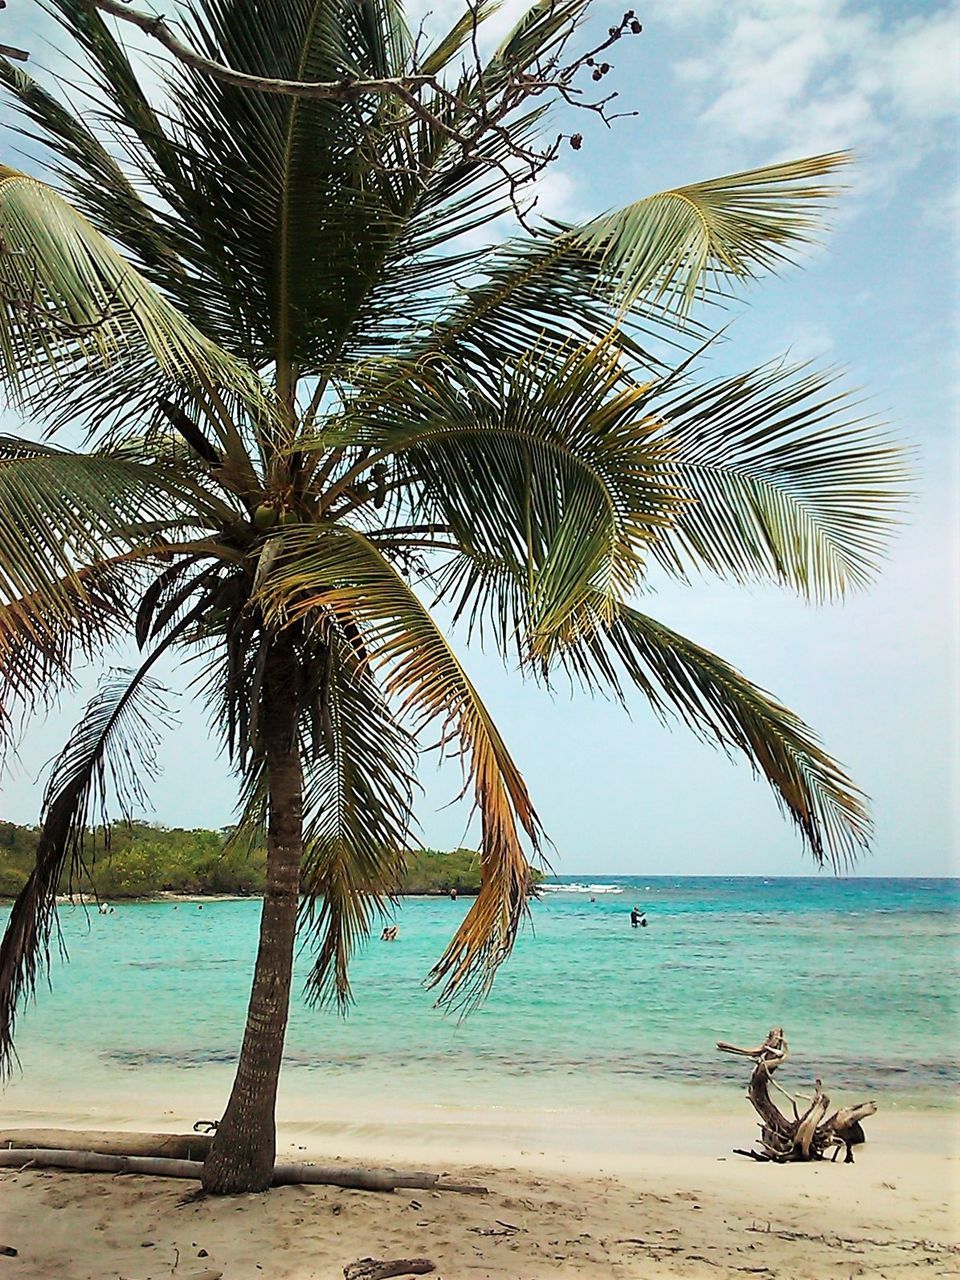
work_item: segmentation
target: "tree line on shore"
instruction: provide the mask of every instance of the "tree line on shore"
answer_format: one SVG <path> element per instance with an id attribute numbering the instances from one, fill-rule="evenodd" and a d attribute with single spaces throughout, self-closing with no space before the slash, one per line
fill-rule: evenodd
<path id="1" fill-rule="evenodd" d="M 266 849 L 262 846 L 248 846 L 231 841 L 232 827 L 217 830 L 172 828 L 145 822 L 119 823 L 112 824 L 107 842 L 102 827 L 95 830 L 97 855 L 89 864 L 86 882 L 72 886 L 105 899 L 137 898 L 165 892 L 208 894 L 260 894 L 266 885 Z M 411 850 L 406 854 L 404 871 L 396 888 L 397 894 L 477 893 L 480 885 L 479 855 L 473 850 L 462 848 L 447 852 L 430 849 Z M 20 892 L 35 861 L 39 827 L 0 821 L 0 898 L 13 898 Z M 65 895 L 71 887 L 65 874 L 60 889 Z"/>

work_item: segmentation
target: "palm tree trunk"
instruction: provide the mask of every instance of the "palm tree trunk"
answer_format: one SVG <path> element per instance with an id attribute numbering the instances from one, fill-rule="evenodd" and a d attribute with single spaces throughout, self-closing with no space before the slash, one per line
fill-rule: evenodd
<path id="1" fill-rule="evenodd" d="M 296 664 L 292 646 L 280 641 L 267 663 L 261 707 L 262 736 L 266 758 L 269 809 L 267 879 L 261 919 L 259 946 L 244 1037 L 231 1096 L 204 1165 L 202 1184 L 206 1192 L 221 1194 L 264 1191 L 272 1184 L 276 1150 L 275 1105 L 290 998 L 303 842 L 302 817 L 302 771 L 297 737 Z"/>

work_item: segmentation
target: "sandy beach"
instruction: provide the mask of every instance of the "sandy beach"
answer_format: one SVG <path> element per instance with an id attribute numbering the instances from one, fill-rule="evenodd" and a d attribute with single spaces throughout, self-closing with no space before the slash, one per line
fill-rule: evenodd
<path id="1" fill-rule="evenodd" d="M 280 1123 L 280 1157 L 348 1160 L 443 1170 L 489 1187 L 487 1197 L 421 1191 L 384 1194 L 319 1187 L 281 1187 L 266 1195 L 217 1200 L 198 1198 L 192 1182 L 28 1170 L 0 1175 L 0 1243 L 18 1249 L 16 1258 L 0 1258 L 1 1275 L 19 1280 L 260 1280 L 340 1280 L 347 1266 L 362 1258 L 428 1258 L 440 1279 L 538 1280 L 542 1277 L 705 1277 L 727 1280 L 753 1275 L 783 1278 L 945 1276 L 960 1274 L 960 1128 L 957 1115 L 939 1112 L 875 1116 L 854 1166 L 827 1163 L 770 1168 L 734 1155 L 731 1148 L 748 1143 L 753 1124 L 747 1103 L 735 1114 L 656 1114 L 624 1139 L 615 1126 L 560 1116 L 525 1126 L 521 1115 L 465 1114 L 438 1124 L 424 1113 L 339 1123 L 330 1115 Z M 88 1127 L 177 1131 L 188 1127 L 169 1114 L 152 1114 L 146 1100 L 139 1125 L 128 1113 L 88 1118 Z M 65 1116 L 55 1105 L 45 1118 L 37 1107 L 3 1118 L 5 1124 L 63 1124 Z"/>

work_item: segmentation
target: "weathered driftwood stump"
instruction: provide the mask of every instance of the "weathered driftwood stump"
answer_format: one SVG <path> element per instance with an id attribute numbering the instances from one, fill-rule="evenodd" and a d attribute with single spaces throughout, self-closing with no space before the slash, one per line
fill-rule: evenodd
<path id="1" fill-rule="evenodd" d="M 789 1057 L 789 1048 L 782 1028 L 772 1028 L 761 1045 L 753 1049 L 742 1048 L 725 1042 L 717 1042 L 720 1050 L 752 1058 L 755 1064 L 749 1083 L 747 1095 L 761 1119 L 760 1151 L 736 1151 L 762 1161 L 786 1162 L 823 1159 L 830 1149 L 834 1161 L 842 1147 L 846 1148 L 845 1163 L 853 1163 L 852 1147 L 866 1140 L 860 1121 L 876 1112 L 878 1106 L 872 1101 L 839 1110 L 827 1117 L 831 1099 L 822 1091 L 820 1079 L 816 1079 L 814 1095 L 802 1115 L 793 1097 L 774 1081 L 773 1074 Z M 784 1115 L 770 1096 L 771 1085 L 791 1100 L 793 1120 Z"/>
<path id="2" fill-rule="evenodd" d="M 346 1266 L 343 1270 L 345 1280 L 389 1280 L 393 1277 L 430 1274 L 436 1270 L 436 1266 L 431 1260 L 422 1258 L 408 1259 L 380 1260 L 368 1257 Z"/>

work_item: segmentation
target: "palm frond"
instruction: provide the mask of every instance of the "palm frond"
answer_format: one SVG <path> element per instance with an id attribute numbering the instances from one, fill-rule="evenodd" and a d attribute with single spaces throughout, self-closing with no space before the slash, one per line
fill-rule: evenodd
<path id="1" fill-rule="evenodd" d="M 510 74 L 527 70 L 549 55 L 585 18 L 589 0 L 536 0 L 521 16 L 509 34 L 505 38 L 484 70 L 484 78 L 490 88 L 495 89 L 502 78 Z"/>
<path id="2" fill-rule="evenodd" d="M 0 604 L 0 759 L 13 734 L 15 707 L 26 713 L 53 706 L 62 689 L 72 682 L 72 667 L 78 653 L 90 661 L 112 643 L 128 623 L 132 607 L 133 589 L 142 571 L 143 556 L 133 551 L 78 570 L 56 584 L 52 593 L 58 607 L 49 608 L 49 592 L 15 598 Z"/>
<path id="3" fill-rule="evenodd" d="M 657 425 L 645 415 L 646 390 L 626 380 L 615 350 L 602 343 L 559 353 L 532 351 L 522 363 L 493 369 L 481 380 L 445 363 L 421 369 L 387 365 L 384 388 L 374 386 L 351 420 L 356 442 L 374 449 L 397 483 L 408 483 L 416 521 L 447 527 L 454 544 L 475 556 L 498 559 L 527 579 L 527 631 L 533 650 L 550 635 L 561 633 L 584 599 L 601 591 L 613 601 L 629 594 L 638 582 L 648 549 L 672 518 L 679 501 L 667 453 L 652 439 Z"/>
<path id="4" fill-rule="evenodd" d="M 84 589 L 80 569 L 92 569 L 111 557 L 134 551 L 146 554 L 159 535 L 174 535 L 179 528 L 195 529 L 210 517 L 184 474 L 173 466 L 136 462 L 106 453 L 79 454 L 48 446 L 0 436 L 0 601 L 31 600 L 34 608 L 52 616 L 71 617 Z"/>
<path id="5" fill-rule="evenodd" d="M 178 142 L 164 127 L 164 113 L 151 104 L 127 53 L 95 6 L 82 0 L 45 0 L 63 29 L 76 44 L 83 57 L 83 69 L 92 79 L 95 92 L 109 123 L 122 134 L 133 137 L 140 145 L 139 178 L 163 200 L 173 202 L 189 193 L 191 177 L 189 161 Z M 139 157 L 128 146 L 124 151 L 135 163 Z"/>
<path id="6" fill-rule="evenodd" d="M 519 147 L 535 145 L 549 110 L 546 103 L 521 105 L 500 128 L 489 131 L 468 151 L 447 130 L 472 130 L 485 111 L 493 110 L 509 78 L 534 73 L 558 42 L 570 34 L 585 12 L 585 0 L 567 0 L 561 4 L 536 0 L 485 65 L 470 65 L 467 59 L 455 79 L 455 102 L 441 93 L 424 99 L 436 123 L 428 123 L 392 101 L 382 102 L 370 122 L 372 145 L 367 147 L 360 181 L 365 191 L 378 190 L 382 204 L 382 229 L 375 256 L 371 254 L 366 293 L 359 306 L 345 349 L 354 360 L 394 349 L 397 341 L 408 343 L 412 333 L 428 332 L 438 314 L 438 301 L 475 272 L 477 255 L 461 241 L 515 211 L 516 152 Z M 452 72 L 455 55 L 499 6 L 482 3 L 464 14 L 425 59 L 420 71 L 436 75 Z"/>
<path id="7" fill-rule="evenodd" d="M 836 152 L 759 168 L 666 191 L 642 199 L 614 213 L 603 215 L 571 233 L 574 241 L 586 254 L 600 258 L 601 284 L 624 309 L 649 300 L 682 314 L 709 288 L 724 289 L 729 281 L 744 281 L 793 261 L 798 251 L 816 238 L 824 207 L 837 196 L 837 188 L 824 182 L 851 159 L 848 153 Z"/>
<path id="8" fill-rule="evenodd" d="M 828 861 L 837 869 L 847 867 L 868 844 L 871 831 L 865 796 L 823 749 L 812 730 L 794 714 L 720 658 L 638 611 L 623 606 L 611 623 L 596 615 L 594 634 L 568 649 L 565 660 L 586 682 L 620 689 L 621 673 L 646 696 L 655 712 L 664 719 L 671 711 L 699 737 L 745 757 L 773 789 L 783 809 L 795 823 L 818 866 Z"/>
<path id="9" fill-rule="evenodd" d="M 510 242 L 487 257 L 479 278 L 458 301 L 439 316 L 431 332 L 416 348 L 421 360 L 436 351 L 479 368 L 517 357 L 537 342 L 561 348 L 572 339 L 586 341 L 616 329 L 618 343 L 646 369 L 657 370 L 681 347 L 703 340 L 709 332 L 689 315 L 693 301 L 727 295 L 731 285 L 786 263 L 815 236 L 823 208 L 836 190 L 822 181 L 850 160 L 843 152 L 750 171 L 658 193 L 578 226 L 553 223 L 532 240 Z"/>
<path id="10" fill-rule="evenodd" d="M 836 388 L 833 374 L 804 367 L 772 365 L 697 388 L 669 389 L 663 398 L 654 397 L 650 411 L 665 423 L 658 439 L 669 456 L 681 491 L 688 497 L 671 525 L 664 528 L 654 551 L 665 566 L 677 573 L 692 564 L 743 581 L 772 579 L 815 599 L 835 598 L 871 582 L 889 539 L 908 477 L 904 453 L 868 416 L 859 414 L 851 394 Z"/>
<path id="11" fill-rule="evenodd" d="M 455 21 L 452 27 L 442 36 L 436 40 L 420 59 L 420 70 L 422 75 L 439 75 L 449 69 L 472 36 L 473 32 L 500 9 L 500 0 L 483 0 L 473 8 L 466 9 Z"/>
<path id="12" fill-rule="evenodd" d="M 94 131 L 88 119 L 52 95 L 23 70 L 0 58 L 0 84 L 7 90 L 24 122 L 19 131 L 31 140 L 43 142 L 51 157 L 46 162 L 77 209 L 95 224 L 109 229 L 110 238 L 133 254 L 134 260 L 155 285 L 174 292 L 181 304 L 192 302 L 176 286 L 183 268 L 167 240 L 160 220 L 125 172 L 120 163 Z M 93 10 L 93 22 L 100 20 Z"/>
<path id="13" fill-rule="evenodd" d="M 472 789 L 482 828 L 480 893 L 432 974 L 431 981 L 441 985 L 440 1003 L 469 1003 L 480 998 L 489 987 L 497 967 L 510 952 L 526 908 L 531 875 L 517 825 L 537 849 L 541 831 L 523 780 L 486 708 L 434 620 L 406 582 L 364 537 L 353 530 L 332 530 L 324 534 L 294 527 L 279 536 L 285 550 L 261 584 L 259 598 L 267 621 L 278 626 L 328 617 L 360 631 L 364 658 L 377 672 L 386 697 L 398 703 L 400 714 L 413 718 L 414 733 L 439 719 L 444 744 L 458 753 L 464 765 L 465 789 Z"/>
<path id="14" fill-rule="evenodd" d="M 349 649 L 331 626 L 328 643 L 328 661 L 321 676 L 322 695 L 328 714 L 328 734 L 322 750 L 306 771 L 304 794 L 305 852 L 303 867 L 304 902 L 301 923 L 306 944 L 315 950 L 315 959 L 305 986 L 309 999 L 322 1002 L 334 1000 L 342 1011 L 352 999 L 347 966 L 358 942 L 368 935 L 374 917 L 384 912 L 400 886 L 412 815 L 415 751 L 412 738 L 398 725 L 370 673 L 350 659 Z"/>
<path id="15" fill-rule="evenodd" d="M 13 905 L 0 948 L 0 1072 L 8 1073 L 15 1059 L 13 1036 L 18 1007 L 35 989 L 38 973 L 49 966 L 49 945 L 56 914 L 56 896 L 64 874 L 72 880 L 83 871 L 89 822 L 100 820 L 109 831 L 106 808 L 111 788 L 125 814 L 144 799 L 143 778 L 153 776 L 153 744 L 166 719 L 162 689 L 147 674 L 163 649 L 156 650 L 133 676 L 108 678 L 89 705 L 52 770 L 46 789 L 35 866 Z"/>
<path id="16" fill-rule="evenodd" d="M 363 157 L 372 105 L 298 99 L 240 90 L 179 66 L 171 70 L 169 86 L 178 122 L 189 138 L 194 187 L 202 203 L 180 204 L 175 217 L 193 235 L 195 264 L 206 279 L 211 308 L 219 306 L 218 332 L 232 325 L 244 356 L 255 364 L 292 359 L 308 372 L 326 365 L 365 290 L 369 259 L 377 259 L 377 241 L 389 233 L 376 183 L 368 190 L 362 180 L 370 162 Z M 205 0 L 184 6 L 183 19 L 192 42 L 206 54 L 251 74 L 323 80 L 394 74 L 401 70 L 409 41 L 399 8 L 390 0 L 348 5 L 339 0 Z M 324 215 L 317 217 L 317 202 L 322 192 Z"/>
<path id="17" fill-rule="evenodd" d="M 462 288 L 452 305 L 445 306 L 427 333 L 409 347 L 411 357 L 426 362 L 438 356 L 480 372 L 508 361 L 521 360 L 531 346 L 561 351 L 571 343 L 592 343 L 605 334 L 642 370 L 661 371 L 685 348 L 676 320 L 662 306 L 648 305 L 641 311 L 623 313 L 599 288 L 602 257 L 587 253 L 568 236 L 557 232 L 529 241 L 510 241 L 486 254 L 475 279 Z M 688 316 L 684 325 L 687 336 L 702 341 L 708 332 Z"/>
<path id="18" fill-rule="evenodd" d="M 85 405 L 79 389 L 87 378 L 96 384 L 109 366 L 114 399 L 126 397 L 152 402 L 165 387 L 224 387 L 256 407 L 266 410 L 266 398 L 253 375 L 192 325 L 144 277 L 140 275 L 76 209 L 44 183 L 0 165 L 0 372 L 10 395 L 20 403 L 48 417 L 57 401 L 64 397 L 83 421 Z"/>

